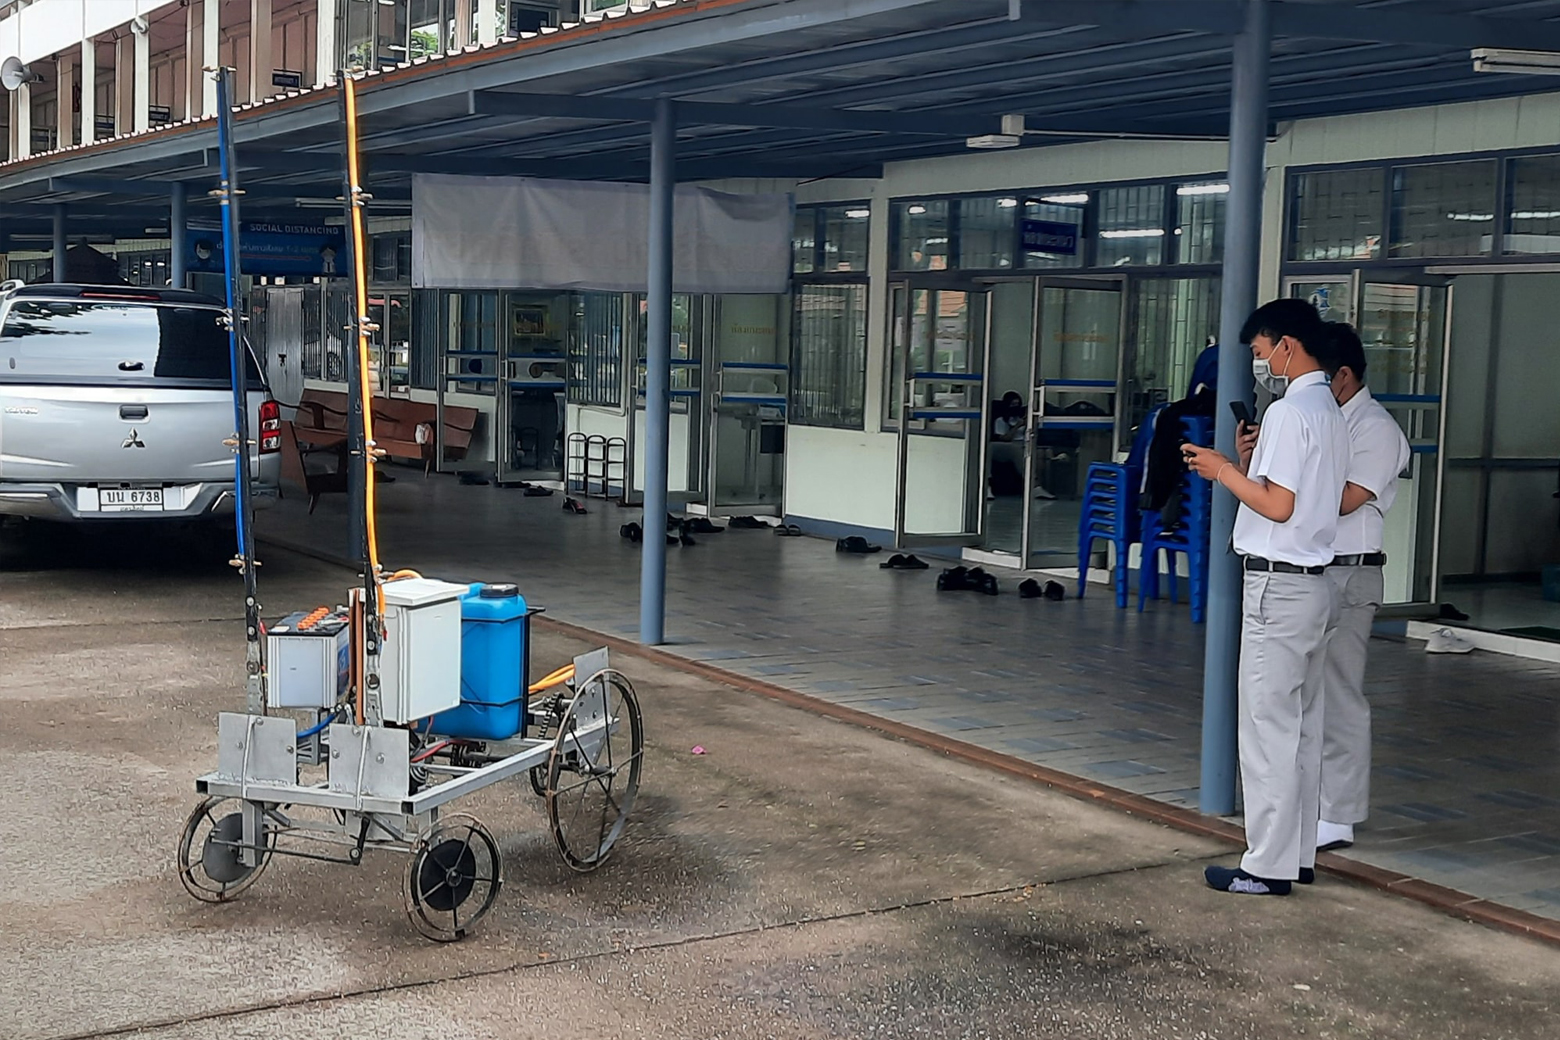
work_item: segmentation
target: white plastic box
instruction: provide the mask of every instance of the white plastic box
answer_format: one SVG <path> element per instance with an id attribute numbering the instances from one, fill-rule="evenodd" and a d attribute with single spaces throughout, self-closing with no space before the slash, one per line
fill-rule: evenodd
<path id="1" fill-rule="evenodd" d="M 271 707 L 290 709 L 329 709 L 346 693 L 348 684 L 350 635 L 345 617 L 331 615 L 319 620 L 306 629 L 298 628 L 307 615 L 300 612 L 283 619 L 267 631 L 268 703 Z"/>
<path id="2" fill-rule="evenodd" d="M 429 579 L 405 579 L 384 584 L 386 638 L 380 657 L 380 704 L 384 721 L 407 724 L 455 707 L 460 703 L 461 653 L 461 596 L 468 586 Z"/>

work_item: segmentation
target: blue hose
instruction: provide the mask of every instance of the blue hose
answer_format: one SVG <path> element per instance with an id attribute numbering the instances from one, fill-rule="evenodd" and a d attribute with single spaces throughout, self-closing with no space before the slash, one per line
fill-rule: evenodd
<path id="1" fill-rule="evenodd" d="M 333 711 L 322 721 L 310 729 L 297 734 L 297 739 L 302 740 L 316 735 L 326 729 L 336 718 L 336 712 Z"/>

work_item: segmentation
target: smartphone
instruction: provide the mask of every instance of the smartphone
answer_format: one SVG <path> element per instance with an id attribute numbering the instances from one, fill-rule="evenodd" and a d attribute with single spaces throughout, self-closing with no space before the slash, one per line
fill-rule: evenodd
<path id="1" fill-rule="evenodd" d="M 1243 400 L 1235 400 L 1230 402 L 1230 409 L 1239 423 L 1244 423 L 1248 425 L 1256 425 L 1255 416 L 1249 404 Z"/>

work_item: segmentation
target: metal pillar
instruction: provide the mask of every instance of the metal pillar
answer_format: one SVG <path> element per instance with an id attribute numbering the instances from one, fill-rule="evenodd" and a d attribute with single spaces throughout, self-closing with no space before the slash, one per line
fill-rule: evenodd
<path id="1" fill-rule="evenodd" d="M 64 283 L 67 279 L 67 257 L 66 208 L 65 204 L 56 204 L 53 208 L 52 278 L 55 283 Z"/>
<path id="2" fill-rule="evenodd" d="M 169 277 L 171 287 L 180 289 L 187 288 L 186 249 L 187 220 L 186 213 L 186 185 L 182 182 L 174 182 L 170 189 L 170 249 Z"/>
<path id="3" fill-rule="evenodd" d="M 647 646 L 664 643 L 667 487 L 668 481 L 670 393 L 670 347 L 672 308 L 673 228 L 676 128 L 672 102 L 661 98 L 656 105 L 652 127 L 647 297 L 646 430 L 640 621 L 640 641 Z"/>
<path id="4" fill-rule="evenodd" d="M 1233 458 L 1235 454 L 1235 421 L 1227 403 L 1251 399 L 1253 382 L 1249 352 L 1238 333 L 1256 304 L 1260 260 L 1271 41 L 1270 13 L 1267 0 L 1247 0 L 1244 27 L 1234 40 L 1229 164 L 1222 296 L 1216 418 L 1216 447 Z M 1200 807 L 1205 814 L 1228 815 L 1235 811 L 1237 752 L 1238 673 L 1242 601 L 1242 573 L 1229 544 L 1238 503 L 1226 490 L 1215 488 L 1212 507 L 1206 643 L 1205 648 Z"/>

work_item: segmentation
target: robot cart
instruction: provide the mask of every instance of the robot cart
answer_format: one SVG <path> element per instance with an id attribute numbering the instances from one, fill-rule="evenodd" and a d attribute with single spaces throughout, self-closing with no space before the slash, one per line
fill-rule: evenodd
<path id="1" fill-rule="evenodd" d="M 317 659 L 315 722 L 300 733 L 296 718 L 272 710 L 305 707 L 286 692 L 281 666 L 264 652 L 254 557 L 251 434 L 239 295 L 239 199 L 232 145 L 232 69 L 216 70 L 221 183 L 226 299 L 234 414 L 236 554 L 232 562 L 245 584 L 247 711 L 219 715 L 217 769 L 195 781 L 201 799 L 186 820 L 176 849 L 180 880 L 193 897 L 210 903 L 231 900 L 254 883 L 275 856 L 287 855 L 357 866 L 369 848 L 408 853 L 403 889 L 407 913 L 421 934 L 439 941 L 459 940 L 491 909 L 503 884 L 503 854 L 491 831 L 469 814 L 447 811 L 463 797 L 524 775 L 546 804 L 552 835 L 569 868 L 586 873 L 603 864 L 622 833 L 637 792 L 643 749 L 642 717 L 632 685 L 598 649 L 523 691 L 525 641 L 498 671 L 510 682 L 507 704 L 516 710 L 503 727 L 474 740 L 442 714 L 464 702 L 463 613 L 387 614 L 387 586 L 412 572 L 385 574 L 378 561 L 373 464 L 384 454 L 375 448 L 369 379 L 369 321 L 364 260 L 363 193 L 359 183 L 354 77 L 340 75 L 345 143 L 344 200 L 351 236 L 358 318 L 350 326 L 358 348 L 348 352 L 349 478 L 362 581 Z M 280 437 L 279 424 L 262 421 L 259 444 Z M 293 635 L 316 627 L 323 608 L 291 628 Z M 448 604 L 451 598 L 436 591 L 426 602 Z"/>
<path id="2" fill-rule="evenodd" d="M 281 854 L 358 866 L 369 848 L 408 853 L 402 890 L 407 914 L 418 931 L 437 942 L 459 940 L 491 909 L 503 884 L 502 850 L 491 832 L 472 815 L 445 811 L 461 798 L 495 784 L 527 777 L 532 788 L 545 799 L 551 834 L 567 865 L 585 873 L 603 864 L 623 830 L 638 790 L 643 749 L 642 719 L 633 687 L 600 649 L 575 660 L 570 678 L 538 694 L 523 736 L 502 743 L 447 739 L 405 728 L 331 723 L 318 733 L 300 735 L 291 717 L 223 713 L 219 719 L 218 768 L 195 782 L 204 797 L 187 818 L 178 845 L 179 878 L 193 897 L 210 903 L 231 900 L 255 882 L 273 857 Z M 299 774 L 316 760 L 325 774 L 307 782 Z M 311 851 L 334 846 L 341 855 Z"/>

